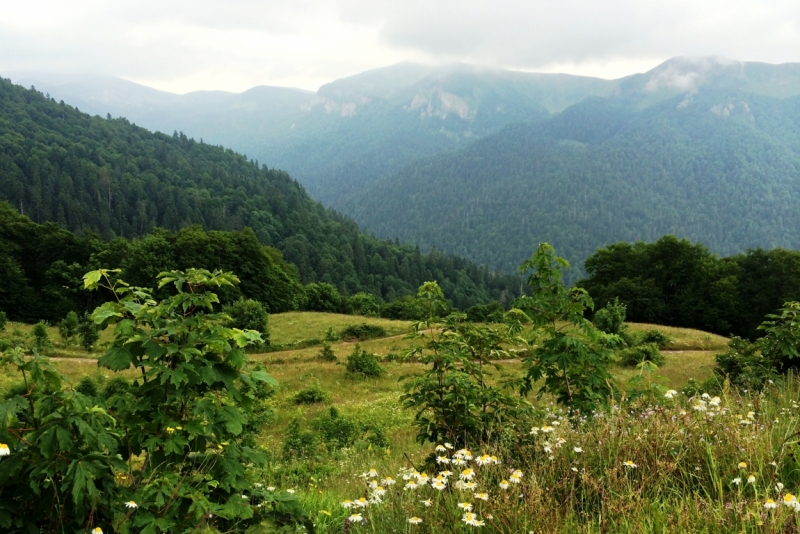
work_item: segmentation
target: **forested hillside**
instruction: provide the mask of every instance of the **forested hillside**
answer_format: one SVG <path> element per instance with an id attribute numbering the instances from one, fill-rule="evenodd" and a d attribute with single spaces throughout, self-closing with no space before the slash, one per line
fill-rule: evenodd
<path id="1" fill-rule="evenodd" d="M 727 335 L 753 338 L 763 335 L 757 328 L 767 314 L 775 313 L 788 301 L 800 301 L 800 251 L 752 249 L 732 256 L 718 257 L 701 244 L 666 236 L 652 243 L 617 243 L 598 250 L 587 259 L 585 265 L 589 277 L 577 283 L 590 293 L 598 309 L 617 298 L 627 307 L 626 316 L 629 321 L 695 328 Z"/>
<path id="2" fill-rule="evenodd" d="M 29 230 L 29 235 L 54 234 L 59 227 L 86 235 L 93 231 L 105 241 L 118 237 L 143 237 L 159 227 L 174 231 L 195 224 L 207 230 L 238 231 L 248 226 L 259 243 L 279 250 L 287 262 L 295 266 L 301 282 L 330 282 L 346 295 L 363 290 L 388 300 L 414 291 L 424 280 L 437 279 L 456 306 L 463 307 L 501 297 L 519 286 L 515 278 L 499 276 L 462 259 L 435 252 L 423 255 L 414 247 L 376 239 L 361 232 L 353 221 L 325 208 L 309 197 L 301 186 L 284 172 L 268 169 L 230 150 L 194 141 L 183 135 L 153 134 L 124 120 L 92 117 L 31 90 L 26 90 L 0 80 L 0 198 L 37 223 L 51 221 L 59 225 L 48 230 Z M 58 257 L 60 244 L 49 248 L 41 235 L 31 242 L 26 238 L 12 239 L 16 246 L 35 247 L 41 241 L 44 250 L 25 250 L 24 261 L 81 261 Z M 46 263 L 37 271 L 43 273 L 50 267 Z M 56 244 L 67 237 L 53 237 Z M 5 244 L 4 251 L 11 251 L 12 244 Z"/>
<path id="3" fill-rule="evenodd" d="M 705 243 L 715 253 L 732 254 L 748 248 L 800 248 L 800 97 L 778 98 L 718 89 L 703 89 L 644 106 L 642 94 L 587 99 L 542 123 L 513 125 L 458 152 L 422 160 L 352 197 L 346 209 L 361 224 L 380 235 L 418 244 L 423 249 L 434 245 L 500 269 L 511 269 L 527 256 L 533 244 L 547 240 L 578 266 L 597 248 L 618 241 L 651 241 L 669 233 Z"/>

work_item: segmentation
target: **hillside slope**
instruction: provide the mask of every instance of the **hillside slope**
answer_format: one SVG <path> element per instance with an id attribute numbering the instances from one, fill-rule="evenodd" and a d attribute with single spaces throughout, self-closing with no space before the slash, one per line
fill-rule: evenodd
<path id="1" fill-rule="evenodd" d="M 0 198 L 37 223 L 52 221 L 71 231 L 96 232 L 105 239 L 143 236 L 158 226 L 174 231 L 195 223 L 208 230 L 238 230 L 250 226 L 259 242 L 276 248 L 297 268 L 302 282 L 326 281 L 335 285 L 346 295 L 365 290 L 387 299 L 414 292 L 423 281 L 437 279 L 457 307 L 499 298 L 504 291 L 517 285 L 513 278 L 498 276 L 465 260 L 435 252 L 423 256 L 415 247 L 380 241 L 361 232 L 352 220 L 332 212 L 310 198 L 302 187 L 286 173 L 258 166 L 232 150 L 197 142 L 182 135 L 153 134 L 122 119 L 109 120 L 93 117 L 4 80 L 0 81 Z"/>
<path id="2" fill-rule="evenodd" d="M 352 197 L 345 208 L 359 223 L 381 235 L 415 243 L 423 248 L 435 246 L 502 269 L 514 268 L 538 242 L 548 241 L 578 265 L 598 247 L 619 241 L 654 240 L 666 233 L 701 241 L 717 253 L 734 253 L 750 247 L 800 248 L 800 96 L 781 99 L 736 91 L 708 88 L 686 93 L 643 107 L 642 99 L 625 96 L 589 99 L 540 124 L 513 125 L 458 152 L 421 160 Z"/>

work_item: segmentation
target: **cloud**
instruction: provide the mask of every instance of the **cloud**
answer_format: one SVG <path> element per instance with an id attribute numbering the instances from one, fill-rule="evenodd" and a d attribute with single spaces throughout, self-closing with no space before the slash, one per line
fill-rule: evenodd
<path id="1" fill-rule="evenodd" d="M 119 0 L 112 2 L 97 0 L 0 0 L 0 74 L 12 71 L 63 71 L 116 75 L 179 93 L 198 88 L 240 90 L 258 84 L 293 85 L 313 89 L 333 79 L 405 60 L 423 62 L 458 61 L 529 70 L 557 70 L 615 77 L 654 66 L 672 56 L 724 56 L 738 59 L 778 62 L 800 61 L 800 13 L 794 0 L 727 0 L 648 2 L 637 0 L 456 0 L 295 0 L 291 2 L 271 0 Z"/>

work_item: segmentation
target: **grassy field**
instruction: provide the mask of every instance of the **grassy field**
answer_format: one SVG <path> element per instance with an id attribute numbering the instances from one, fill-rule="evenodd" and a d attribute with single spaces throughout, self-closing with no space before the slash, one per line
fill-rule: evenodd
<path id="1" fill-rule="evenodd" d="M 271 459 L 259 476 L 263 484 L 294 490 L 323 533 L 354 532 L 469 532 L 475 528 L 465 524 L 456 502 L 471 502 L 479 520 L 493 532 L 770 532 L 797 532 L 798 523 L 783 514 L 764 515 L 762 503 L 781 476 L 768 464 L 787 457 L 787 437 L 797 430 L 797 420 L 784 419 L 800 397 L 796 388 L 773 392 L 768 408 L 764 399 L 727 394 L 715 420 L 693 411 L 691 399 L 681 398 L 644 418 L 618 413 L 592 422 L 580 421 L 567 424 L 567 415 L 546 398 L 529 397 L 539 414 L 531 427 L 555 420 L 565 422 L 548 441 L 520 437 L 517 452 L 509 456 L 510 449 L 495 451 L 509 468 L 524 469 L 526 477 L 511 494 L 497 485 L 510 474 L 505 467 L 479 470 L 478 487 L 489 494 L 487 502 L 463 491 L 402 490 L 404 469 L 422 468 L 433 448 L 414 442 L 413 412 L 401 408 L 402 376 L 422 371 L 422 364 L 385 361 L 388 354 L 400 354 L 419 342 L 405 338 L 411 323 L 320 313 L 289 313 L 270 316 L 272 341 L 285 344 L 323 337 L 329 327 L 337 331 L 361 321 L 385 327 L 388 337 L 359 343 L 365 351 L 378 355 L 385 373 L 378 379 L 354 379 L 346 373 L 344 362 L 356 343 L 339 341 L 331 344 L 338 362 L 319 361 L 320 346 L 248 355 L 253 364 L 262 364 L 279 383 L 268 403 L 273 416 L 260 437 Z M 666 351 L 666 364 L 645 379 L 679 391 L 691 377 L 700 381 L 712 374 L 715 352 L 726 348 L 726 338 L 693 330 L 630 323 L 631 332 L 657 328 L 673 339 Z M 363 440 L 345 449 L 319 451 L 304 457 L 287 457 L 284 450 L 293 423 L 309 436 L 334 406 L 344 420 L 363 427 L 380 427 L 390 446 L 374 446 Z M 57 330 L 49 329 L 55 344 L 53 364 L 74 384 L 88 375 L 101 387 L 113 374 L 94 362 L 100 351 L 88 354 L 75 346 L 59 346 Z M 342 508 L 342 501 L 371 494 L 360 474 L 372 468 L 401 480 L 387 494 L 383 504 L 361 509 L 364 524 L 345 521 L 355 510 Z M 740 460 L 754 466 L 760 485 L 730 488 Z M 327 395 L 323 403 L 299 404 L 294 401 L 298 392 L 313 385 Z M 743 429 L 740 419 L 759 402 L 759 431 Z M 611 370 L 621 389 L 641 371 L 615 366 Z M 18 339 L 29 335 L 31 326 L 11 323 L 0 337 L 7 337 L 16 330 Z M 502 362 L 501 374 L 520 374 L 521 362 Z M 18 376 L 0 375 L 0 391 L 19 381 Z M 560 443 L 549 458 L 540 451 L 550 443 Z M 411 516 L 423 517 L 423 523 L 415 527 L 406 521 Z M 635 469 L 622 466 L 623 460 L 636 463 Z M 105 331 L 100 343 L 110 341 L 110 331 Z M 123 374 L 132 379 L 138 374 L 129 370 Z M 430 509 L 420 502 L 431 499 Z"/>

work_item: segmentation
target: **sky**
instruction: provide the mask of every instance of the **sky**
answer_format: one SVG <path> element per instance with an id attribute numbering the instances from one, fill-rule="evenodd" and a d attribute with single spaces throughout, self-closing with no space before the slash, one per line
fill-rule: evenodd
<path id="1" fill-rule="evenodd" d="M 432 64 L 461 62 L 526 71 L 574 73 L 611 79 L 646 70 L 673 56 L 720 56 L 732 59 L 773 63 L 800 62 L 800 4 L 795 0 L 673 0 L 658 2 L 639 0 L 329 0 L 24 0 L 0 0 L 0 76 L 23 72 L 112 75 L 178 94 L 207 88 L 240 92 L 256 85 L 280 85 L 315 90 L 325 82 L 404 61 Z"/>

